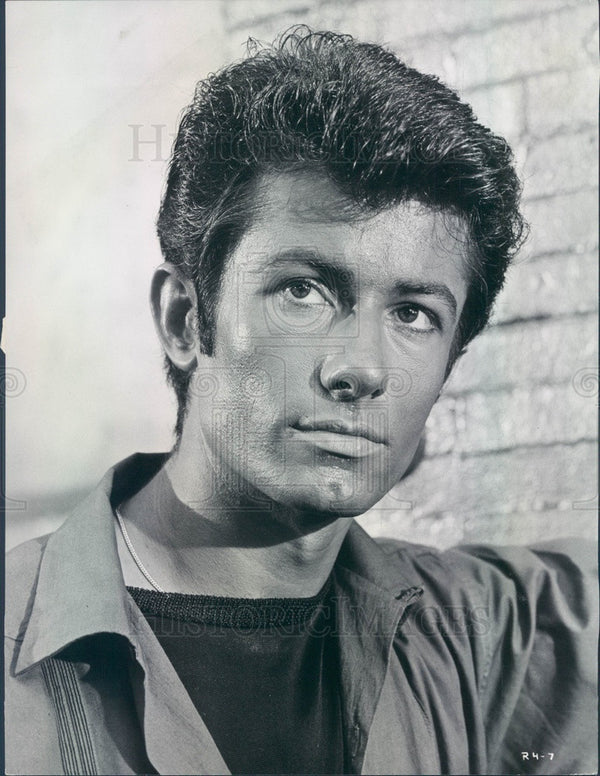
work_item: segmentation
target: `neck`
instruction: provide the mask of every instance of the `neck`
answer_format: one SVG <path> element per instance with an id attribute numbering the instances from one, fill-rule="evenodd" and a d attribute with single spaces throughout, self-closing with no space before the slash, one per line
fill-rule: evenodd
<path id="1" fill-rule="evenodd" d="M 304 514 L 265 500 L 235 500 L 224 491 L 219 497 L 208 495 L 183 460 L 175 454 L 151 481 L 121 507 L 129 536 L 142 563 L 161 587 L 167 591 L 237 597 L 309 597 L 319 592 L 331 571 L 343 540 L 351 524 L 350 519 Z M 142 584 L 139 575 L 130 558 L 121 553 L 126 584 Z"/>

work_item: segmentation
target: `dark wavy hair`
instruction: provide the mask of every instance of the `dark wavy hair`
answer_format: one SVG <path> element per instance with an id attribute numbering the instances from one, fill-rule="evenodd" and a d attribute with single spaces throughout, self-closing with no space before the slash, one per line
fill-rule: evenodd
<path id="1" fill-rule="evenodd" d="M 261 174 L 274 169 L 312 169 L 328 175 L 352 203 L 367 211 L 378 211 L 409 199 L 459 215 L 467 226 L 472 273 L 452 358 L 486 325 L 510 260 L 522 241 L 525 225 L 519 210 L 520 188 L 508 143 L 477 122 L 471 108 L 435 77 L 410 68 L 381 46 L 357 42 L 350 36 L 310 30 L 302 25 L 285 33 L 270 47 L 249 40 L 247 57 L 198 82 L 193 102 L 184 112 L 174 146 L 158 222 L 158 232 L 164 259 L 176 265 L 194 282 L 198 297 L 198 329 L 205 352 L 213 352 L 216 297 L 225 262 L 250 223 L 254 185 Z M 185 416 L 190 375 L 166 359 L 167 376 L 178 398 L 176 434 L 179 439 Z"/>

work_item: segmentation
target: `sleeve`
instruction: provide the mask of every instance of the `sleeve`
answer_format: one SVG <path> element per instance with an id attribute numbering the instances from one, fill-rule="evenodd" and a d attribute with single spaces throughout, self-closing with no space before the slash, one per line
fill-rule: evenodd
<path id="1" fill-rule="evenodd" d="M 458 550 L 478 582 L 480 593 L 488 609 L 489 636 L 488 655 L 479 684 L 487 741 L 489 772 L 495 774 L 515 773 L 530 774 L 594 774 L 598 772 L 597 722 L 598 718 L 597 674 L 598 622 L 598 596 L 597 557 L 595 545 L 584 540 L 561 540 L 530 547 L 463 547 Z"/>

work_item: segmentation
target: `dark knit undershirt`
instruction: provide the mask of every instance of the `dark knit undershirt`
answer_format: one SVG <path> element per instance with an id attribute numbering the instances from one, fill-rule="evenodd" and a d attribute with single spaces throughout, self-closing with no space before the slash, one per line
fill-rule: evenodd
<path id="1" fill-rule="evenodd" d="M 200 714 L 232 773 L 277 774 L 307 773 L 320 774 L 339 774 L 344 772 L 343 740 L 336 638 L 332 633 L 335 617 L 330 582 L 313 598 L 247 599 L 167 593 L 129 587 L 129 592 L 145 616 Z"/>

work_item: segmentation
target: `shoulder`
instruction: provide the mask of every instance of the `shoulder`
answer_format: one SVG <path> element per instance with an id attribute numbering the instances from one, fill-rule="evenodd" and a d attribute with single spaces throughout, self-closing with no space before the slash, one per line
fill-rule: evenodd
<path id="1" fill-rule="evenodd" d="M 381 550 L 389 556 L 398 558 L 418 572 L 451 574 L 452 579 L 464 576 L 471 582 L 475 582 L 480 574 L 489 575 L 515 580 L 517 576 L 526 577 L 545 571 L 570 572 L 576 576 L 595 577 L 598 566 L 597 543 L 581 538 L 557 539 L 529 546 L 511 545 L 502 546 L 481 544 L 461 545 L 447 549 L 443 549 L 386 538 L 376 540 Z"/>
<path id="2" fill-rule="evenodd" d="M 8 638 L 15 639 L 21 639 L 22 629 L 26 622 L 33 603 L 41 561 L 50 535 L 34 538 L 12 549 L 6 556 L 6 594 L 5 617 L 5 633 Z"/>
<path id="3" fill-rule="evenodd" d="M 402 560 L 404 567 L 409 566 L 415 579 L 419 579 L 431 598 L 448 605 L 469 603 L 485 605 L 491 613 L 506 610 L 510 601 L 518 608 L 538 609 L 542 607 L 561 617 L 567 608 L 587 624 L 597 610 L 597 546 L 595 542 L 576 538 L 569 538 L 540 543 L 532 546 L 464 545 L 445 550 L 393 540 L 377 540 L 384 553 Z"/>

